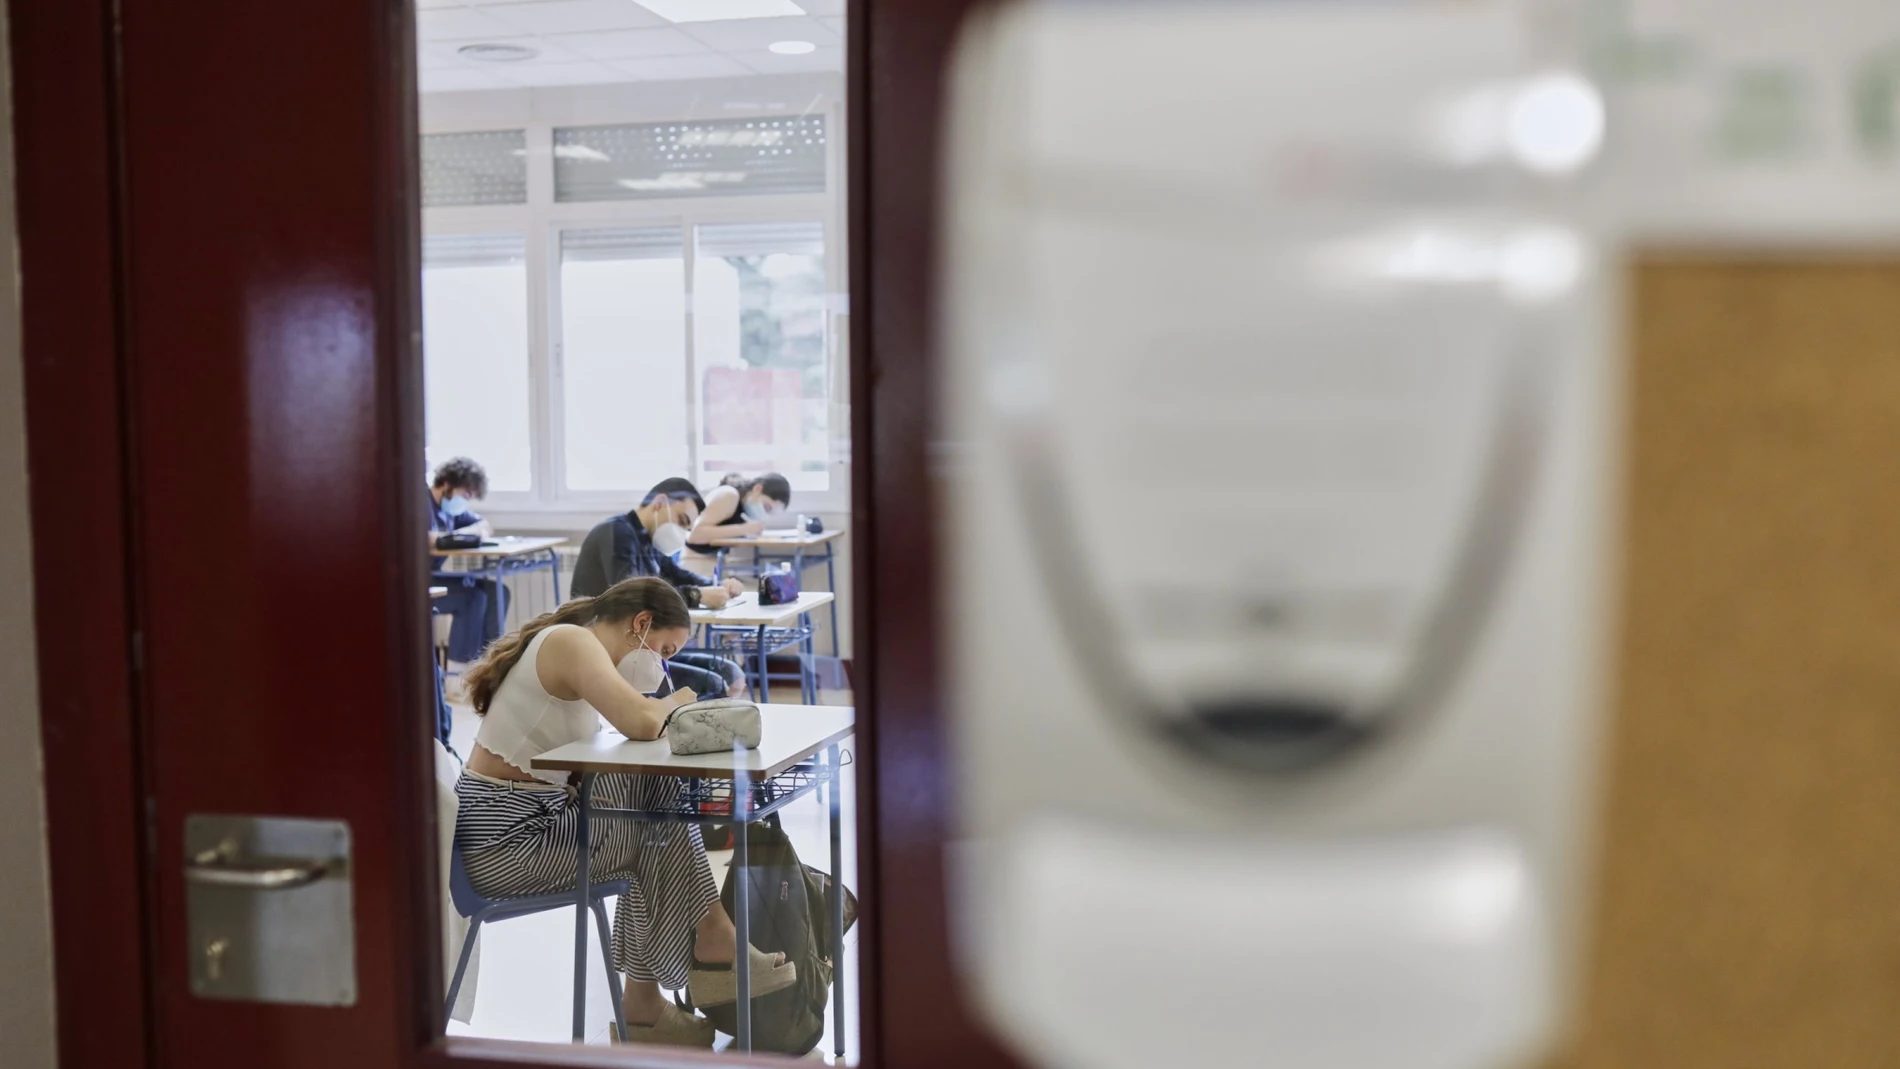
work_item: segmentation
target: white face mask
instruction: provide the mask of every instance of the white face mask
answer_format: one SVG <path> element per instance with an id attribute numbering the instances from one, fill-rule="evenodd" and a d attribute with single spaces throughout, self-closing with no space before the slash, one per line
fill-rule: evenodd
<path id="1" fill-rule="evenodd" d="M 641 633 L 635 648 L 617 663 L 619 673 L 635 690 L 644 695 L 658 691 L 667 679 L 664 660 L 657 652 L 645 647 L 645 632 Z"/>
<path id="2" fill-rule="evenodd" d="M 654 544 L 660 553 L 670 556 L 681 551 L 687 545 L 689 534 L 686 528 L 676 523 L 669 522 L 658 526 L 653 537 Z"/>

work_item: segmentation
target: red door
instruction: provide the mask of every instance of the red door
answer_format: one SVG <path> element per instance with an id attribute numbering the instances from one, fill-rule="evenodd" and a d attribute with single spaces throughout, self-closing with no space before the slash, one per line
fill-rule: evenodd
<path id="1" fill-rule="evenodd" d="M 606 1052 L 441 1042 L 431 815 L 428 655 L 416 483 L 422 473 L 413 22 L 406 0 L 352 0 L 289 6 L 218 0 L 182 5 L 148 0 L 10 2 L 43 713 L 53 866 L 62 1063 L 70 1067 L 392 1067 L 434 1063 L 633 1064 Z M 968 0 L 863 3 L 852 14 L 853 435 L 857 605 L 856 680 L 867 782 L 861 794 L 865 1061 L 888 1066 L 1007 1064 L 958 1006 L 945 926 L 941 863 L 946 813 L 937 680 L 928 453 L 930 241 L 939 66 Z M 192 993 L 192 963 L 216 952 L 192 940 L 187 913 L 187 822 L 199 816 L 257 815 L 343 822 L 349 836 L 355 985 L 329 1006 L 222 1001 Z"/>

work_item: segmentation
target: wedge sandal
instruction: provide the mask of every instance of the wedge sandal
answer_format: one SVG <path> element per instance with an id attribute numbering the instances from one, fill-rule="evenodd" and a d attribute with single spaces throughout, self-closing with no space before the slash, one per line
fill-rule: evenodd
<path id="1" fill-rule="evenodd" d="M 712 1022 L 703 1017 L 688 1012 L 670 1003 L 665 1004 L 659 1019 L 652 1025 L 628 1025 L 624 1042 L 635 1044 L 667 1045 L 710 1049 L 715 1045 L 716 1029 Z"/>
<path id="2" fill-rule="evenodd" d="M 730 963 L 710 964 L 694 959 L 689 976 L 689 991 L 693 1004 L 700 1007 L 726 1005 L 737 1001 L 737 977 Z M 751 975 L 751 996 L 756 998 L 782 990 L 796 982 L 797 976 L 795 962 L 774 962 L 776 956 L 748 946 Z"/>

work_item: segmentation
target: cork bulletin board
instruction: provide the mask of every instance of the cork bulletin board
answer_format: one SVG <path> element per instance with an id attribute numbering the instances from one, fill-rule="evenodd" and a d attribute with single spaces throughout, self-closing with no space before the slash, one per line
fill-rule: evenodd
<path id="1" fill-rule="evenodd" d="M 1653 257 L 1631 269 L 1624 583 L 1618 697 L 1613 716 L 1591 953 L 1573 1040 L 1560 1069 L 1851 1069 L 1900 1066 L 1900 259 Z"/>

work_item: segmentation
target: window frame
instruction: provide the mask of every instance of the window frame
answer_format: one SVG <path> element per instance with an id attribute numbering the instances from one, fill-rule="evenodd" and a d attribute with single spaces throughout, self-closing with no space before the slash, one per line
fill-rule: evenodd
<path id="1" fill-rule="evenodd" d="M 491 493 L 484 513 L 521 517 L 527 524 L 587 526 L 605 512 L 625 510 L 643 486 L 615 492 L 566 490 L 565 421 L 560 315 L 559 237 L 563 231 L 615 228 L 678 227 L 681 235 L 685 293 L 685 341 L 688 475 L 697 481 L 702 418 L 694 399 L 696 360 L 694 290 L 698 225 L 817 221 L 823 230 L 827 302 L 827 360 L 831 410 L 827 425 L 830 458 L 826 491 L 801 491 L 796 499 L 799 513 L 848 513 L 851 481 L 848 438 L 850 424 L 848 251 L 844 242 L 846 141 L 843 104 L 832 97 L 814 102 L 803 114 L 820 111 L 826 116 L 826 188 L 823 193 L 714 196 L 560 203 L 554 199 L 553 132 L 556 127 L 667 121 L 648 113 L 616 119 L 596 113 L 538 116 L 527 122 L 446 122 L 425 127 L 424 135 L 500 129 L 524 129 L 528 156 L 527 203 L 423 208 L 423 234 L 521 233 L 525 240 L 528 287 L 530 491 Z M 720 119 L 785 118 L 785 111 L 721 113 Z"/>

